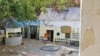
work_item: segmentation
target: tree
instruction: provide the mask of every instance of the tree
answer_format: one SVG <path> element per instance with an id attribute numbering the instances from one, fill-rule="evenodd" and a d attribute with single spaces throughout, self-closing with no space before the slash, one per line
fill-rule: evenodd
<path id="1" fill-rule="evenodd" d="M 13 18 L 18 19 L 22 21 L 23 20 L 31 20 L 31 19 L 33 20 L 37 19 L 37 18 L 39 15 L 41 11 L 42 11 L 46 12 L 46 8 L 49 7 L 54 8 L 52 9 L 58 12 L 59 12 L 64 8 L 66 8 L 70 6 L 76 6 L 76 4 L 72 1 L 74 0 L 0 0 L 0 19 L 8 18 L 7 19 Z"/>

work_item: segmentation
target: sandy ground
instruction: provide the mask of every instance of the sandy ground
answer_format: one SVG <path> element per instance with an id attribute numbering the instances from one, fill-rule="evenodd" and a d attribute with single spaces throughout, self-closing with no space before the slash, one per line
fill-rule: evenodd
<path id="1" fill-rule="evenodd" d="M 0 45 L 0 56 L 61 56 L 62 51 L 62 47 L 60 50 L 56 51 L 44 51 L 39 49 L 44 46 L 46 45 L 41 41 L 39 41 L 31 39 L 24 39 L 23 42 L 25 44 L 17 46 L 12 46 L 14 47 L 10 46 Z M 66 54 L 65 56 L 78 56 L 79 52 L 77 51 L 75 52 L 74 52 L 69 55 Z M 49 43 L 52 44 L 54 43 Z M 64 44 L 63 43 L 63 45 L 64 45 Z M 65 44 L 65 46 L 66 46 L 66 45 Z"/>

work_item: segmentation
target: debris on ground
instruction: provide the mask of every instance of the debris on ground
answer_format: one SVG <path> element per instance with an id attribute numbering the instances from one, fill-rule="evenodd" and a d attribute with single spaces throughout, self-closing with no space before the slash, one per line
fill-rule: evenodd
<path id="1" fill-rule="evenodd" d="M 20 52 L 25 55 L 26 54 L 28 53 L 25 52 Z"/>
<path id="2" fill-rule="evenodd" d="M 49 43 L 45 44 L 40 41 L 34 40 L 33 42 L 33 38 L 31 42 L 30 40 L 32 39 L 25 39 L 23 40 L 24 44 L 25 45 L 20 45 L 12 47 L 4 45 L 0 46 L 0 51 L 1 49 L 0 53 L 1 55 L 0 56 L 62 56 L 60 55 L 64 56 L 65 53 L 65 56 L 79 56 L 78 53 L 79 55 L 79 50 L 76 49 L 76 46 L 75 48 L 64 45 L 60 45 L 59 43 Z M 53 46 L 51 45 L 56 46 L 60 46 L 60 49 L 56 51 L 45 51 L 39 49 L 42 47 L 47 46 Z M 52 47 L 50 47 L 50 48 L 51 48 Z M 65 50 L 65 51 L 64 52 L 64 50 Z"/>
<path id="3" fill-rule="evenodd" d="M 61 53 L 61 56 L 65 56 L 65 53 Z"/>
<path id="4" fill-rule="evenodd" d="M 29 46 L 32 47 L 32 45 Z"/>
<path id="5" fill-rule="evenodd" d="M 73 53 L 73 51 L 71 51 L 67 53 L 69 54 L 69 55 Z"/>
<path id="6" fill-rule="evenodd" d="M 24 43 L 21 43 L 21 45 L 24 45 Z"/>
<path id="7" fill-rule="evenodd" d="M 26 47 L 23 48 L 26 49 Z"/>
<path id="8" fill-rule="evenodd" d="M 9 51 L 12 52 L 14 51 L 10 49 Z"/>
<path id="9" fill-rule="evenodd" d="M 18 56 L 22 56 L 22 54 L 18 54 Z"/>
<path id="10" fill-rule="evenodd" d="M 2 49 L 3 52 L 7 50 L 6 49 Z"/>

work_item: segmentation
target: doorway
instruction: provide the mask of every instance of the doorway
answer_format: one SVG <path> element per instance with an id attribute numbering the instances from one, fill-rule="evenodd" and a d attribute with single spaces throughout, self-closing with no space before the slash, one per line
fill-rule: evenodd
<path id="1" fill-rule="evenodd" d="M 46 31 L 48 34 L 48 40 L 51 42 L 53 42 L 54 34 L 54 30 L 48 30 Z"/>
<path id="2" fill-rule="evenodd" d="M 37 28 L 39 27 L 36 26 L 30 26 L 30 27 L 31 39 L 37 39 L 38 38 L 37 33 L 38 35 L 37 31 Z"/>

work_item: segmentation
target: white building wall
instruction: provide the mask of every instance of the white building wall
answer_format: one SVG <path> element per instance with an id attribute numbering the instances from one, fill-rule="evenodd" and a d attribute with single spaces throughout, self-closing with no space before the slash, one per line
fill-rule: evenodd
<path id="1" fill-rule="evenodd" d="M 44 28 L 44 26 L 40 26 L 40 33 L 39 37 L 41 38 L 42 35 L 43 37 L 46 32 L 46 30 L 54 30 L 54 34 L 53 38 L 54 36 L 54 42 L 56 37 L 57 38 L 65 39 L 65 34 L 63 33 L 61 33 L 61 29 L 58 27 L 45 26 Z M 60 34 L 58 37 L 56 34 L 58 31 Z"/>
<path id="2" fill-rule="evenodd" d="M 72 32 L 78 32 L 76 31 L 78 27 L 78 29 L 80 29 L 80 21 L 50 21 L 50 22 L 47 21 L 44 21 L 44 23 L 43 23 L 43 21 L 40 21 L 40 34 L 39 37 L 44 36 L 45 33 L 46 33 L 46 30 L 54 30 L 54 41 L 56 41 L 57 39 L 65 39 L 65 33 L 61 33 L 61 26 L 71 26 Z M 61 34 L 58 36 L 55 34 L 58 32 Z M 48 23 L 47 26 L 45 26 L 46 23 Z M 50 25 L 52 25 L 51 27 Z M 73 30 L 74 29 L 74 31 Z M 45 24 L 44 23 L 45 23 Z M 76 30 L 75 29 L 76 29 Z M 60 41 L 60 40 L 59 40 Z"/>

